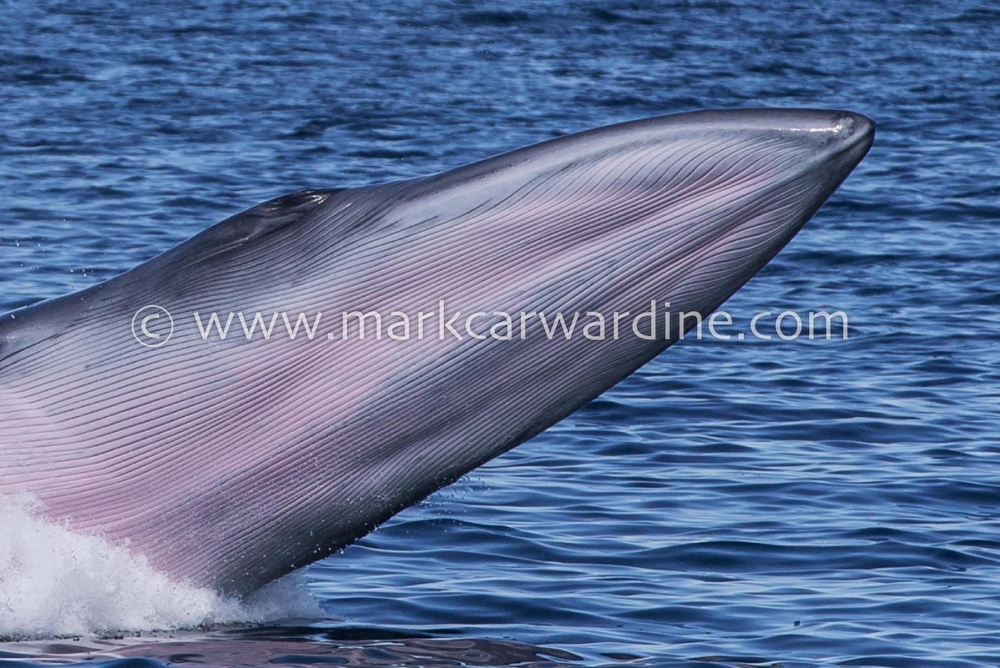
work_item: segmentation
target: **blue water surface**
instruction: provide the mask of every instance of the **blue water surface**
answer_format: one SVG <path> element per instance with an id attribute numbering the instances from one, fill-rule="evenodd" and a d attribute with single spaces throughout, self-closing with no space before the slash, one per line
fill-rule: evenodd
<path id="1" fill-rule="evenodd" d="M 14 1 L 0 4 L 0 312 L 107 280 L 251 204 L 300 188 L 354 185 L 426 174 L 565 133 L 639 117 L 711 107 L 809 106 L 851 109 L 876 119 L 879 131 L 872 153 L 788 248 L 725 306 L 741 319 L 760 311 L 844 310 L 851 320 L 847 340 L 686 340 L 556 427 L 399 516 L 358 544 L 308 569 L 309 585 L 329 619 L 300 627 L 218 631 L 212 652 L 197 645 L 172 655 L 109 662 L 117 668 L 172 663 L 494 666 L 711 665 L 997 666 L 1000 662 L 1000 314 L 1000 11 L 989 2 L 734 2 L 703 0 L 660 2 L 423 2 L 311 3 L 304 0 L 170 3 Z"/>

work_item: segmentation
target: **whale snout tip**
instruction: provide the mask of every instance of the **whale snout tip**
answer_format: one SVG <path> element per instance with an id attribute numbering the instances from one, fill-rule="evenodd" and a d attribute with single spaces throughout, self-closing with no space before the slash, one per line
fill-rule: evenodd
<path id="1" fill-rule="evenodd" d="M 824 136 L 822 144 L 837 152 L 846 151 L 857 155 L 858 162 L 865 155 L 873 143 L 875 131 L 875 123 L 869 118 L 859 113 L 846 111 L 837 111 L 827 118 L 809 128 L 809 132 L 817 132 Z"/>
<path id="2" fill-rule="evenodd" d="M 870 118 L 855 112 L 840 112 L 834 130 L 834 135 L 840 140 L 854 146 L 870 146 L 874 138 L 875 124 Z"/>
<path id="3" fill-rule="evenodd" d="M 805 108 L 795 109 L 764 108 L 726 110 L 705 110 L 683 115 L 701 129 L 755 133 L 760 132 L 770 137 L 776 135 L 790 141 L 791 144 L 806 147 L 827 157 L 841 155 L 846 152 L 860 161 L 871 147 L 875 133 L 875 122 L 861 113 L 837 109 Z M 677 117 L 666 116 L 659 119 L 668 126 L 673 124 Z"/>
<path id="4" fill-rule="evenodd" d="M 797 137 L 799 141 L 805 140 L 805 144 L 827 165 L 840 164 L 848 171 L 854 168 L 866 155 L 873 143 L 875 132 L 875 123 L 865 115 L 856 112 L 833 110 L 826 111 L 816 110 L 803 110 L 792 112 L 780 119 L 776 129 L 790 138 Z"/>

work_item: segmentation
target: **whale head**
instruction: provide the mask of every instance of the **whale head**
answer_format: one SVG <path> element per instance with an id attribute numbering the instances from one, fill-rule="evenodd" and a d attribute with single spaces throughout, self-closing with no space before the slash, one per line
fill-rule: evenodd
<path id="1" fill-rule="evenodd" d="M 93 288 L 0 318 L 0 495 L 31 493 L 47 516 L 123 544 L 172 576 L 239 596 L 349 544 L 394 514 L 555 423 L 628 375 L 677 340 L 683 326 L 669 316 L 613 333 L 612 314 L 644 312 L 653 300 L 678 312 L 711 313 L 776 255 L 866 155 L 875 127 L 861 115 L 833 110 L 756 110 L 700 112 L 640 120 L 563 137 L 432 176 L 354 189 L 304 191 L 262 204 L 222 222 L 147 263 Z"/>

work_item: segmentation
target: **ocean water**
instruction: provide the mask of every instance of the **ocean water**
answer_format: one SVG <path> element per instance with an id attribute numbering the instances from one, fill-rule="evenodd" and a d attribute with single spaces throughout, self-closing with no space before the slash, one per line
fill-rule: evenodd
<path id="1" fill-rule="evenodd" d="M 46 549 L 63 539 L 32 523 L 29 505 L 1 508 L 0 538 L 34 540 L 38 563 L 12 565 L 0 543 L 0 591 L 35 599 L 34 618 L 15 618 L 0 604 L 0 637 L 33 628 L 35 638 L 0 643 L 0 660 L 23 666 L 79 661 L 120 668 L 133 665 L 570 666 L 1000 666 L 1000 357 L 1000 11 L 987 2 L 724 2 L 370 2 L 359 5 L 299 2 L 15 2 L 0 3 L 0 312 L 80 289 L 112 277 L 251 204 L 300 188 L 355 185 L 430 173 L 561 134 L 632 118 L 705 108 L 832 106 L 862 112 L 878 122 L 877 142 L 868 157 L 786 250 L 725 306 L 741 322 L 758 312 L 843 310 L 851 322 L 847 340 L 685 340 L 561 424 L 400 515 L 356 545 L 311 567 L 251 609 L 157 582 L 82 543 L 70 564 L 53 561 Z M 157 633 L 115 633 L 148 625 Z"/>

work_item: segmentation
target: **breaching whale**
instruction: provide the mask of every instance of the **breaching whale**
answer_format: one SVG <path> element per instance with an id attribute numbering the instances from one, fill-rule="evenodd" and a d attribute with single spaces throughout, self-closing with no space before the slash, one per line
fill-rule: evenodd
<path id="1" fill-rule="evenodd" d="M 566 136 L 432 176 L 359 188 L 304 191 L 259 204 L 106 283 L 0 317 L 0 495 L 32 494 L 47 517 L 124 544 L 173 577 L 240 596 L 351 543 L 393 515 L 557 422 L 624 378 L 678 339 L 679 322 L 649 338 L 648 325 L 602 336 L 548 336 L 537 316 L 506 329 L 501 314 L 553 313 L 641 313 L 655 300 L 676 312 L 712 313 L 785 245 L 863 158 L 873 142 L 874 124 L 862 115 L 839 111 L 754 109 L 698 112 L 634 121 Z M 474 326 L 455 335 L 436 316 L 447 314 L 475 315 Z M 434 313 L 417 336 L 417 314 Z M 279 324 L 267 339 L 261 331 L 272 321 Z M 294 337 L 286 324 L 303 324 Z"/>

